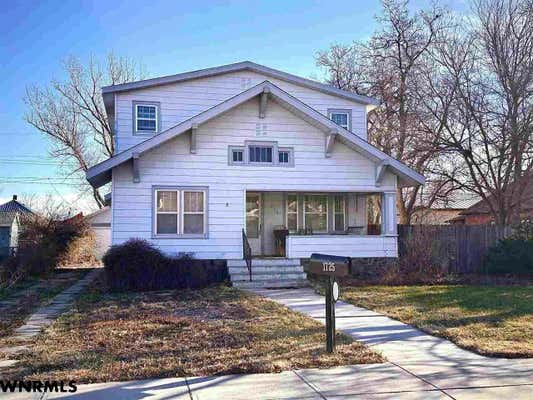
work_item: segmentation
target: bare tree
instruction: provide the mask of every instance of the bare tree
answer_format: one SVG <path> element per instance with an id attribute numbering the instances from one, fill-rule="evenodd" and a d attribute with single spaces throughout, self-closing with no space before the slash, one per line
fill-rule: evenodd
<path id="1" fill-rule="evenodd" d="M 85 173 L 91 165 L 113 155 L 114 151 L 113 131 L 107 118 L 100 90 L 102 86 L 118 84 L 141 79 L 144 75 L 142 66 L 126 58 L 117 57 L 111 52 L 103 63 L 91 58 L 88 65 L 83 65 L 79 59 L 71 56 L 64 62 L 63 67 L 66 76 L 65 80 L 53 80 L 46 87 L 32 86 L 27 88 L 24 100 L 27 106 L 25 120 L 50 139 L 53 146 L 51 155 L 59 160 L 60 166 L 67 176 L 79 178 L 80 189 L 91 193 L 98 207 L 103 207 L 104 201 L 99 191 L 89 186 L 85 179 Z"/>
<path id="2" fill-rule="evenodd" d="M 380 24 L 380 30 L 376 31 L 369 41 L 350 45 L 333 45 L 326 51 L 318 52 L 316 59 L 317 65 L 325 68 L 328 74 L 328 81 L 340 88 L 375 97 L 381 101 L 381 106 L 368 114 L 368 133 L 370 142 L 388 154 L 429 177 L 428 182 L 429 189 L 424 197 L 425 206 L 429 206 L 440 197 L 443 187 L 448 191 L 453 182 L 447 177 L 433 176 L 434 167 L 439 158 L 438 137 L 440 131 L 431 129 L 423 120 L 425 116 L 420 95 L 421 89 L 425 84 L 423 77 L 434 67 L 430 58 L 431 50 L 448 27 L 444 16 L 445 12 L 437 7 L 414 14 L 409 14 L 407 1 L 383 0 L 383 13 L 377 19 Z M 419 203 L 419 187 L 414 188 L 398 189 L 398 207 L 400 224 L 408 224 Z"/>
<path id="3" fill-rule="evenodd" d="M 462 24 L 460 28 L 443 40 L 434 55 L 434 60 L 440 66 L 429 80 L 429 90 L 424 97 L 428 112 L 433 118 L 433 127 L 442 131 L 440 138 L 441 148 L 450 158 L 448 166 L 454 164 L 459 166 L 449 177 L 466 189 L 481 196 L 497 224 L 503 225 L 512 222 L 520 217 L 520 208 L 526 188 L 531 183 L 533 160 L 533 1 L 499 0 L 478 0 L 473 7 L 475 18 Z"/>

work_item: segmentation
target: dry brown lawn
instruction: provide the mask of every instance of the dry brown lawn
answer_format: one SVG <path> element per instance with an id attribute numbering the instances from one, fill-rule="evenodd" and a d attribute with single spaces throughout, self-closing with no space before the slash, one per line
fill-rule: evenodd
<path id="1" fill-rule="evenodd" d="M 514 358 L 519 357 L 533 357 L 533 286 L 493 286 L 471 285 L 450 285 L 422 286 L 379 286 L 345 287 L 341 289 L 343 299 L 355 305 L 378 311 L 401 321 L 416 326 L 429 333 L 446 338 L 463 347 L 485 355 Z"/>
<path id="2" fill-rule="evenodd" d="M 325 329 L 320 323 L 266 299 L 231 288 L 222 286 L 194 291 L 181 291 L 117 294 L 106 293 L 94 287 L 79 300 L 74 311 L 60 319 L 34 343 L 32 353 L 23 357 L 18 367 L 9 371 L 8 376 L 29 379 L 53 379 L 74 380 L 79 383 L 118 380 L 127 380 L 160 377 L 193 376 L 220 374 L 273 372 L 299 368 L 324 367 L 351 364 L 383 362 L 382 357 L 344 334 L 337 334 L 338 348 L 334 355 L 325 354 Z"/>

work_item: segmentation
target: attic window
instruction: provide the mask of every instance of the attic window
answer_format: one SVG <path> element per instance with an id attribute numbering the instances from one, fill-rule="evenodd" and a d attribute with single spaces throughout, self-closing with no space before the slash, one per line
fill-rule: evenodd
<path id="1" fill-rule="evenodd" d="M 155 103 L 134 103 L 134 129 L 135 133 L 144 134 L 150 134 L 157 133 L 159 129 L 159 105 Z"/>
<path id="2" fill-rule="evenodd" d="M 330 119 L 338 125 L 347 130 L 351 130 L 351 110 L 347 109 L 346 110 L 336 109 L 332 109 L 328 110 L 328 115 L 329 119 Z"/>

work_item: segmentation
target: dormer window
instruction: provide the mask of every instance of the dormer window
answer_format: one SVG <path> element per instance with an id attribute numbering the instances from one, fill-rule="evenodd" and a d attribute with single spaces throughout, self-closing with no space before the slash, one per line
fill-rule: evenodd
<path id="1" fill-rule="evenodd" d="M 159 130 L 159 103 L 154 103 L 134 102 L 134 133 L 141 134 L 156 134 Z"/>
<path id="2" fill-rule="evenodd" d="M 351 110 L 347 109 L 346 110 L 342 109 L 329 109 L 328 111 L 328 115 L 329 119 L 330 119 L 338 125 L 345 129 L 350 131 L 351 129 Z"/>

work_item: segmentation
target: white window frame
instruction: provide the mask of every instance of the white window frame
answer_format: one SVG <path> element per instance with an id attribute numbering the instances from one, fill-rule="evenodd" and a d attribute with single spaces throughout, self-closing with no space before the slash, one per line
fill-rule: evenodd
<path id="1" fill-rule="evenodd" d="M 181 192 L 181 202 L 182 206 L 181 217 L 181 234 L 186 236 L 195 235 L 205 235 L 206 231 L 207 222 L 206 217 L 206 194 L 205 190 L 193 189 L 182 189 Z M 203 193 L 203 212 L 197 212 L 185 211 L 185 192 L 192 193 Z M 190 215 L 203 215 L 203 228 L 201 233 L 185 233 L 185 214 Z"/>
<path id="2" fill-rule="evenodd" d="M 328 109 L 328 118 L 333 121 L 333 115 L 336 114 L 345 114 L 347 117 L 347 126 L 339 125 L 340 126 L 349 131 L 351 131 L 352 127 L 351 128 L 352 114 L 352 110 L 350 109 Z"/>
<path id="3" fill-rule="evenodd" d="M 346 200 L 346 196 L 341 194 L 335 194 L 337 195 L 333 195 L 333 231 L 338 232 L 342 232 L 346 231 L 346 206 L 347 202 Z M 336 216 L 342 214 L 343 216 L 343 224 L 342 229 L 338 229 L 336 225 Z M 336 207 L 336 198 L 341 198 L 343 203 L 342 212 L 337 212 Z"/>
<path id="4" fill-rule="evenodd" d="M 290 147 L 278 147 L 278 143 L 273 141 L 245 141 L 244 146 L 228 146 L 228 165 L 254 166 L 269 167 L 294 167 L 294 148 Z M 267 148 L 272 148 L 272 162 L 264 162 L 250 161 L 250 148 L 254 147 Z M 233 161 L 233 151 L 243 151 L 243 162 Z M 279 152 L 288 152 L 289 159 L 287 163 L 279 163 Z"/>
<path id="5" fill-rule="evenodd" d="M 173 238 L 208 238 L 208 211 L 207 207 L 208 203 L 208 187 L 196 187 L 154 186 L 152 189 L 153 196 L 152 207 L 153 207 L 152 214 L 153 223 L 152 224 L 152 238 L 156 239 Z M 177 212 L 157 212 L 157 192 L 172 191 L 177 192 Z M 177 233 L 157 233 L 157 214 L 177 214 Z M 184 203 L 184 192 L 203 192 L 203 212 L 185 212 Z M 191 233 L 184 233 L 184 214 L 203 214 L 203 233 L 199 234 Z"/>
<path id="6" fill-rule="evenodd" d="M 172 188 L 159 188 L 154 190 L 154 201 L 153 205 L 154 209 L 154 234 L 160 237 L 173 237 L 179 234 L 180 230 L 180 194 L 179 190 Z M 157 217 L 159 214 L 172 215 L 176 215 L 176 221 L 177 229 L 176 233 L 158 233 L 157 226 Z M 157 201 L 159 192 L 176 192 L 176 211 L 158 211 L 158 206 Z"/>
<path id="7" fill-rule="evenodd" d="M 286 226 L 289 231 L 289 233 L 297 233 L 300 225 L 299 216 L 299 198 L 298 194 L 292 193 L 288 193 L 286 197 L 286 202 L 285 207 L 286 211 L 285 216 L 285 222 Z M 296 230 L 290 230 L 289 227 L 288 220 L 289 214 L 296 214 Z M 294 211 L 289 212 L 289 206 L 288 208 L 289 200 L 289 196 L 295 196 L 296 198 L 296 209 L 295 213 Z"/>
<path id="8" fill-rule="evenodd" d="M 139 135 L 153 135 L 159 133 L 160 123 L 160 104 L 157 102 L 151 102 L 133 101 L 133 128 L 134 134 Z M 147 131 L 149 130 L 138 130 L 138 120 L 148 120 L 152 121 L 154 119 L 148 118 L 138 118 L 138 106 L 151 107 L 155 107 L 155 130 Z"/>
<path id="9" fill-rule="evenodd" d="M 311 194 L 307 193 L 309 194 L 304 194 L 303 199 L 303 228 L 307 230 L 306 223 L 306 216 L 307 214 L 314 215 L 321 215 L 321 213 L 307 213 L 306 210 L 306 197 L 309 196 L 318 196 L 325 197 L 326 199 L 326 212 L 325 210 L 326 218 L 326 229 L 322 231 L 313 231 L 313 234 L 318 233 L 328 233 L 329 231 L 328 226 L 329 228 L 329 198 L 328 194 L 313 193 Z"/>

